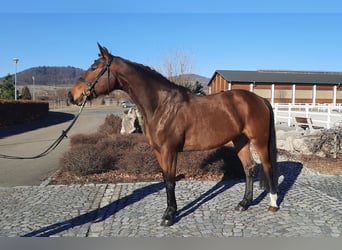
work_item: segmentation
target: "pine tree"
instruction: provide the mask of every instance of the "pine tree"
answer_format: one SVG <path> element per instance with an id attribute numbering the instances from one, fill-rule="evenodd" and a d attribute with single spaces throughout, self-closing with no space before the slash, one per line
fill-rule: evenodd
<path id="1" fill-rule="evenodd" d="M 21 99 L 26 100 L 31 100 L 32 98 L 29 88 L 26 86 L 24 86 L 22 90 L 21 97 Z"/>
<path id="2" fill-rule="evenodd" d="M 9 73 L 2 82 L 4 83 L 0 84 L 0 99 L 14 99 L 15 96 L 14 91 L 15 91 L 14 82 L 11 75 Z"/>

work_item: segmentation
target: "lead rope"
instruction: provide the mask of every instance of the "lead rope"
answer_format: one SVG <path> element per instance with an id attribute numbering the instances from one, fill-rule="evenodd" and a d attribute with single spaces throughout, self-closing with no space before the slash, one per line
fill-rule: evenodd
<path id="1" fill-rule="evenodd" d="M 73 126 L 81 113 L 87 101 L 87 98 L 85 98 L 81 106 L 80 107 L 78 114 L 75 116 L 73 120 L 68 127 L 64 130 L 62 130 L 62 132 L 60 136 L 53 142 L 51 146 L 49 146 L 46 150 L 39 154 L 34 156 L 26 156 L 28 157 L 22 156 L 16 156 L 0 154 L 0 158 L 11 159 L 36 159 L 45 156 L 54 150 L 61 142 L 64 138 L 67 138 L 67 134 Z"/>

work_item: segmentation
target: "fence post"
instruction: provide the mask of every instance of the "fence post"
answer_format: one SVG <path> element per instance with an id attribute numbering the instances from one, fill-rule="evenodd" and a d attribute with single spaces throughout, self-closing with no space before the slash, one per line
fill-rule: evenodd
<path id="1" fill-rule="evenodd" d="M 278 103 L 275 103 L 274 106 L 274 124 L 277 124 L 277 113 L 278 109 L 277 111 L 278 107 Z"/>
<path id="2" fill-rule="evenodd" d="M 291 113 L 291 103 L 288 103 L 288 127 L 292 126 L 291 125 L 291 116 L 292 118 Z"/>
<path id="3" fill-rule="evenodd" d="M 305 114 L 306 118 L 309 118 L 309 105 L 307 104 L 305 104 Z"/>
<path id="4" fill-rule="evenodd" d="M 328 110 L 327 125 L 327 129 L 330 129 L 331 115 L 331 111 L 333 106 L 330 104 L 328 106 Z"/>

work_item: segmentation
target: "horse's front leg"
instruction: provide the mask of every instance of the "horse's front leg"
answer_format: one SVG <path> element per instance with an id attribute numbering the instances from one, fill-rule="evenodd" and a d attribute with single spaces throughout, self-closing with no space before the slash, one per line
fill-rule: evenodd
<path id="1" fill-rule="evenodd" d="M 177 152 L 169 152 L 168 150 L 161 153 L 155 150 L 155 154 L 161 167 L 163 171 L 163 176 L 165 184 L 167 199 L 167 207 L 162 217 L 161 226 L 170 226 L 174 224 L 175 215 L 177 210 L 177 206 L 175 194 L 175 181 L 177 158 Z"/>
<path id="2" fill-rule="evenodd" d="M 164 226 L 169 226 L 173 225 L 174 221 L 174 217 L 177 210 L 177 205 L 175 195 L 175 178 L 171 178 L 167 176 L 164 173 L 164 180 L 166 189 L 167 199 L 167 207 L 162 217 L 162 220 L 161 225 Z"/>

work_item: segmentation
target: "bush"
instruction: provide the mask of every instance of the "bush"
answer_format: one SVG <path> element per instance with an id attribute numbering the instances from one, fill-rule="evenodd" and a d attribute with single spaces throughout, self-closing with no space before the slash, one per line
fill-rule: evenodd
<path id="1" fill-rule="evenodd" d="M 234 149 L 227 146 L 223 146 L 216 149 L 204 151 L 190 152 L 183 152 L 179 154 L 178 161 L 178 165 L 179 171 L 186 173 L 186 177 L 192 179 L 197 179 L 202 176 L 211 179 L 216 179 L 219 175 L 223 179 L 237 179 L 244 178 L 244 173 L 242 165 Z"/>
<path id="2" fill-rule="evenodd" d="M 114 171 L 123 175 L 127 175 L 132 179 L 137 180 L 137 176 L 145 176 L 141 179 L 148 180 L 154 176 L 160 176 L 161 170 L 152 149 L 148 143 L 144 135 L 140 134 L 121 135 L 119 133 L 121 126 L 121 118 L 111 115 L 106 117 L 104 124 L 101 125 L 97 133 L 86 135 L 82 134 L 71 136 L 71 147 L 69 151 L 65 153 L 60 162 L 62 171 L 68 171 L 82 176 L 102 173 L 110 171 Z M 217 179 L 220 175 L 223 179 L 234 178 L 241 178 L 245 176 L 240 162 L 234 150 L 229 147 L 222 147 L 217 149 L 198 152 L 185 152 L 179 153 L 178 162 L 177 175 L 183 175 L 188 179 L 200 179 L 204 177 L 208 179 Z M 104 178 L 106 182 L 109 180 Z"/>
<path id="3" fill-rule="evenodd" d="M 72 150 L 65 153 L 61 160 L 62 168 L 64 170 L 73 172 L 80 175 L 88 175 L 105 172 L 113 169 L 114 166 L 117 159 L 114 154 L 108 150 L 101 147 L 101 143 L 99 146 L 94 146 L 90 144 L 78 145 L 73 146 Z"/>
<path id="4" fill-rule="evenodd" d="M 76 145 L 89 145 L 87 144 L 93 145 L 99 143 L 97 142 L 106 137 L 108 137 L 104 134 L 100 133 L 96 132 L 98 133 L 88 134 L 82 134 L 72 135 L 70 138 L 70 143 L 72 147 Z"/>
<path id="5" fill-rule="evenodd" d="M 129 140 L 131 143 L 130 147 L 125 151 L 123 151 L 117 166 L 121 170 L 125 171 L 126 173 L 138 175 L 142 174 L 147 175 L 155 175 L 161 172 L 158 162 L 154 154 L 152 149 L 142 134 L 132 134 L 130 135 L 122 136 L 122 140 Z"/>
<path id="6" fill-rule="evenodd" d="M 112 114 L 106 116 L 104 124 L 103 124 L 99 127 L 98 132 L 108 135 L 119 134 L 121 129 L 122 120 L 119 116 Z"/>

